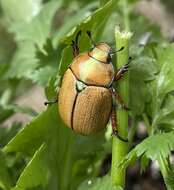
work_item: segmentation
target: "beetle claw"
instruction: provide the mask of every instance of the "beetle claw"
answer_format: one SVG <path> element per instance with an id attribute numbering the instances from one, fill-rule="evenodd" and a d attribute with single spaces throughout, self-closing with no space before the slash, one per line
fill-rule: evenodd
<path id="1" fill-rule="evenodd" d="M 128 142 L 128 139 L 125 139 L 123 138 L 119 135 L 117 130 L 115 129 L 114 128 L 112 135 L 113 137 L 113 135 L 117 137 L 119 139 L 124 142 Z"/>
<path id="2" fill-rule="evenodd" d="M 128 71 L 129 69 L 129 65 L 132 59 L 132 57 L 129 57 L 129 58 L 128 62 L 119 69 L 116 75 L 115 81 L 116 79 L 116 81 L 122 78 L 124 73 Z"/>
<path id="3" fill-rule="evenodd" d="M 126 111 L 130 111 L 131 109 L 125 105 L 124 104 L 123 109 L 125 109 Z"/>
<path id="4" fill-rule="evenodd" d="M 44 104 L 45 106 L 54 104 L 58 102 L 57 98 L 56 100 L 44 102 Z"/>
<path id="5" fill-rule="evenodd" d="M 125 105 L 121 105 L 117 107 L 120 109 L 124 109 L 126 111 L 130 111 L 131 109 Z"/>

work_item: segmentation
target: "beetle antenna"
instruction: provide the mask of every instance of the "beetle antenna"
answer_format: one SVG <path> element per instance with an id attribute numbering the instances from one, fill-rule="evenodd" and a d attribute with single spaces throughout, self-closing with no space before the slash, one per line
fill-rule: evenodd
<path id="1" fill-rule="evenodd" d="M 91 32 L 92 31 L 86 31 L 87 34 L 93 46 L 95 47 L 95 43 L 92 37 Z"/>
<path id="2" fill-rule="evenodd" d="M 113 51 L 111 51 L 111 55 L 112 55 L 123 50 L 124 48 L 125 47 L 121 47 L 120 49 Z"/>

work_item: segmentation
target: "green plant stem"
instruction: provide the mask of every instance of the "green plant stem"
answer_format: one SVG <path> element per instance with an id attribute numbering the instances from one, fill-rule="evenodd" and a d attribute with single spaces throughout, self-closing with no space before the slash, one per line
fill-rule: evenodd
<path id="1" fill-rule="evenodd" d="M 129 6 L 127 0 L 123 0 L 121 1 L 122 5 L 122 7 L 124 22 L 124 27 L 126 31 L 130 31 L 130 27 L 129 12 Z"/>
<path id="2" fill-rule="evenodd" d="M 112 184 L 115 186 L 120 186 L 124 187 L 125 183 L 125 169 L 121 169 L 118 165 L 123 158 L 124 158 L 127 153 L 129 144 L 126 142 L 122 141 L 114 136 L 113 138 L 112 151 L 112 167 L 111 172 Z M 124 50 L 118 53 L 117 56 L 117 68 L 119 68 L 128 62 L 129 54 L 129 42 L 132 35 L 130 32 L 121 32 L 119 28 L 116 28 L 115 33 L 116 45 L 116 49 L 118 49 L 124 46 Z M 122 138 L 127 139 L 128 137 L 128 112 L 122 109 L 118 109 L 117 111 L 116 109 L 117 115 L 118 133 Z M 124 79 L 123 79 L 119 82 L 118 87 L 118 91 L 117 91 L 124 101 L 126 105 L 128 105 L 129 95 L 129 82 L 128 78 L 129 78 L 128 73 L 126 73 Z"/>

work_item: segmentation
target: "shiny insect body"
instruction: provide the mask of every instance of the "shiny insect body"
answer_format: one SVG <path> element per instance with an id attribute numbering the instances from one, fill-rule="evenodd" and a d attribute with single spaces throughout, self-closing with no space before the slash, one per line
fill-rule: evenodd
<path id="1" fill-rule="evenodd" d="M 115 52 L 113 52 L 111 47 L 106 43 L 103 42 L 93 46 L 92 50 L 86 53 L 79 54 L 78 42 L 79 32 L 76 37 L 76 41 L 72 41 L 72 45 L 74 58 L 72 62 L 65 73 L 62 79 L 62 83 L 60 89 L 57 100 L 59 112 L 61 117 L 68 127 L 69 127 L 76 132 L 84 135 L 88 135 L 93 134 L 105 128 L 110 118 L 112 123 L 113 134 L 118 136 L 117 131 L 117 125 L 115 109 L 115 103 L 113 102 L 118 102 L 124 109 L 128 109 L 127 108 L 118 94 L 113 87 L 114 81 L 118 81 L 128 69 L 129 62 L 121 68 L 116 71 L 115 70 L 112 63 L 112 56 Z M 92 42 L 91 33 L 87 32 L 88 35 Z M 122 48 L 116 52 L 121 51 L 124 48 Z"/>

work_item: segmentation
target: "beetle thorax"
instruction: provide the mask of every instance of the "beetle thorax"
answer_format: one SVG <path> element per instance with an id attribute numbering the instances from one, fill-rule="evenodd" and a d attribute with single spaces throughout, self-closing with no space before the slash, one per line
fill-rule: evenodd
<path id="1" fill-rule="evenodd" d="M 96 46 L 93 50 L 87 53 L 82 54 L 75 58 L 73 62 L 70 67 L 71 69 L 78 79 L 86 84 L 93 85 L 105 86 L 108 87 L 112 83 L 114 76 L 114 69 L 112 64 L 108 64 L 107 61 L 106 63 L 108 55 L 111 48 L 106 44 L 104 43 L 100 43 L 100 44 Z"/>

